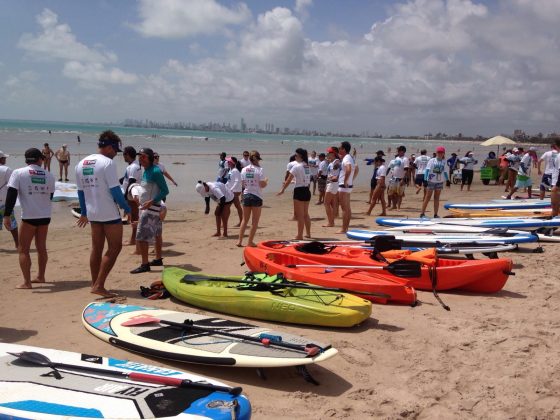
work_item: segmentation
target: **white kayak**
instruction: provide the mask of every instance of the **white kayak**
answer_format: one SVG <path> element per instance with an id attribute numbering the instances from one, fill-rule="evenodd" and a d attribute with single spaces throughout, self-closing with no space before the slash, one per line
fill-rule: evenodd
<path id="1" fill-rule="evenodd" d="M 543 228 L 547 229 L 560 227 L 560 217 L 548 219 L 513 217 L 474 218 L 400 218 L 380 217 L 376 219 L 376 223 L 381 226 L 395 227 L 399 226 L 422 225 L 442 224 L 447 225 L 462 225 L 493 228 L 507 228 L 521 230 L 533 230 Z"/>
<path id="2" fill-rule="evenodd" d="M 508 234 L 507 231 L 501 234 L 494 235 L 471 232 L 453 233 L 454 232 L 428 233 L 407 233 L 392 231 L 353 230 L 352 230 L 347 231 L 347 238 L 355 240 L 368 240 L 375 236 L 392 235 L 397 239 L 404 241 L 403 246 L 407 243 L 414 243 L 416 242 L 438 244 L 459 244 L 472 243 L 474 247 L 478 244 L 492 243 L 505 244 L 512 243 L 517 244 L 522 243 L 537 242 L 539 237 L 529 232 L 523 232 Z"/>
<path id="3" fill-rule="evenodd" d="M 194 420 L 235 418 L 249 420 L 251 408 L 246 396 L 239 395 L 241 390 L 202 376 L 182 372 L 172 368 L 165 368 L 129 361 L 65 351 L 14 344 L 0 343 L 0 419 L 18 419 L 67 420 L 108 418 L 113 419 L 190 419 Z"/>

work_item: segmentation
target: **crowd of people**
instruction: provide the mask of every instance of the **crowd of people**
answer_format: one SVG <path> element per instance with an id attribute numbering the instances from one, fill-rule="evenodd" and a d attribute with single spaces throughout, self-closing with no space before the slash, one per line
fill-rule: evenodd
<path id="1" fill-rule="evenodd" d="M 80 160 L 74 168 L 81 213 L 77 223 L 79 227 L 91 226 L 91 251 L 90 258 L 91 292 L 104 297 L 115 296 L 105 288 L 105 282 L 121 251 L 123 243 L 123 226 L 120 206 L 132 227 L 128 245 L 134 245 L 141 258 L 140 265 L 129 272 L 133 274 L 149 272 L 151 266 L 163 266 L 162 247 L 163 222 L 167 211 L 165 201 L 169 193 L 166 178 L 176 186 L 176 182 L 159 161 L 159 155 L 150 148 L 121 147 L 121 139 L 109 129 L 99 135 L 97 152 Z M 46 142 L 43 149 L 30 148 L 25 153 L 25 167 L 13 170 L 6 165 L 9 155 L 0 151 L 0 215 L 6 230 L 10 231 L 19 255 L 19 262 L 24 281 L 18 288 L 30 289 L 33 283 L 44 283 L 48 258 L 46 243 L 51 214 L 51 200 L 55 190 L 55 179 L 49 170 L 51 157 L 56 156 L 60 164 L 60 179 L 68 180 L 67 167 L 70 162 L 70 155 L 65 144 L 55 153 Z M 313 195 L 318 195 L 317 205 L 324 205 L 326 222 L 322 227 L 335 227 L 336 217 L 341 217 L 339 233 L 344 234 L 348 231 L 352 216 L 351 199 L 355 179 L 359 172 L 355 152 L 347 140 L 318 154 L 298 147 L 288 164 L 285 177 L 278 195 L 282 195 L 293 184 L 293 216 L 298 225 L 293 239 L 301 240 L 312 237 L 309 209 Z M 405 146 L 401 144 L 387 164 L 384 151 L 379 150 L 374 158 L 365 161 L 373 167 L 366 215 L 370 215 L 377 204 L 381 206 L 380 216 L 401 208 L 407 187 L 414 183 L 415 195 L 423 191 L 420 217 L 424 217 L 433 198 L 433 217 L 437 217 L 442 189 L 449 186 L 460 165 L 461 191 L 466 186 L 469 192 L 473 179 L 474 167 L 478 162 L 470 150 L 462 158 L 453 153 L 446 159 L 444 146 L 437 147 L 430 158 L 426 150 L 421 150 L 419 156 L 407 155 Z M 241 160 L 221 152 L 216 180 L 196 182 L 195 189 L 206 201 L 206 213 L 210 212 L 209 201 L 215 201 L 216 238 L 227 238 L 232 205 L 237 216 L 239 229 L 237 246 L 244 247 L 245 233 L 250 225 L 246 246 L 254 246 L 264 198 L 263 191 L 269 181 L 261 164 L 262 159 L 258 151 L 244 151 Z M 556 140 L 538 160 L 533 146 L 526 151 L 520 147 L 504 150 L 499 158 L 491 151 L 484 161 L 484 166 L 494 162 L 499 169 L 497 185 L 504 185 L 509 199 L 520 189 L 526 189 L 530 198 L 532 193 L 531 170 L 536 167 L 542 177 L 539 189 L 542 200 L 548 188 L 552 190 L 553 216 L 558 215 L 559 203 L 560 140 Z M 38 275 L 32 280 L 30 250 L 33 240 L 37 249 Z M 127 165 L 125 175 L 119 179 L 114 159 L 121 151 Z M 22 217 L 19 227 L 13 211 L 18 197 L 21 205 Z M 155 259 L 149 260 L 149 243 L 154 243 Z"/>

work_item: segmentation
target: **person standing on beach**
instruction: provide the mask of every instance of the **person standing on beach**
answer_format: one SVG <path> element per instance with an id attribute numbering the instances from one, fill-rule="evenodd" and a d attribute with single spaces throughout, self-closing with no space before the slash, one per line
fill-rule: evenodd
<path id="1" fill-rule="evenodd" d="M 325 196 L 324 203 L 327 220 L 327 224 L 322 227 L 334 227 L 334 221 L 337 216 L 338 206 L 338 179 L 340 172 L 340 161 L 338 158 L 338 147 L 329 147 L 327 150 L 327 159 L 329 163 L 327 169 L 326 178 L 327 184 L 325 190 Z"/>
<path id="2" fill-rule="evenodd" d="M 231 190 L 234 195 L 233 205 L 234 205 L 237 211 L 239 219 L 239 223 L 234 227 L 239 227 L 241 224 L 243 216 L 243 210 L 240 203 L 240 198 L 242 190 L 241 172 L 242 168 L 240 163 L 235 157 L 231 156 L 226 159 L 229 167 L 229 171 L 227 177 L 228 179 L 226 184 L 227 188 Z"/>
<path id="3" fill-rule="evenodd" d="M 43 159 L 43 167 L 50 172 L 51 168 L 51 161 L 54 154 L 48 143 L 44 143 L 44 148 L 42 149 Z"/>
<path id="4" fill-rule="evenodd" d="M 130 146 L 126 146 L 123 151 L 123 159 L 128 165 L 126 169 L 124 177 L 122 179 L 122 187 L 123 193 L 131 210 L 131 223 L 132 229 L 131 236 L 127 244 L 128 245 L 135 245 L 136 243 L 137 222 L 139 217 L 139 208 L 136 200 L 132 199 L 129 199 L 130 186 L 135 183 L 140 183 L 142 176 L 142 170 L 137 159 L 137 153 L 134 147 Z"/>
<path id="5" fill-rule="evenodd" d="M 302 240 L 304 228 L 306 233 L 305 237 L 310 238 L 311 222 L 309 214 L 309 206 L 311 198 L 310 184 L 311 180 L 311 170 L 308 163 L 308 159 L 307 150 L 298 147 L 295 152 L 295 160 L 297 164 L 292 166 L 289 175 L 282 185 L 282 190 L 276 195 L 281 195 L 294 179 L 295 183 L 293 193 L 294 209 L 294 213 L 297 223 L 297 233 L 296 240 Z"/>
<path id="6" fill-rule="evenodd" d="M 68 176 L 68 169 L 70 162 L 70 153 L 67 149 L 67 144 L 63 144 L 61 148 L 56 151 L 55 156 L 59 163 L 59 169 L 60 175 L 58 180 L 60 183 L 63 179 L 63 172 L 64 174 L 64 180 L 65 182 L 69 181 Z"/>
<path id="7" fill-rule="evenodd" d="M 425 178 L 427 181 L 427 191 L 422 206 L 420 217 L 424 219 L 426 209 L 428 204 L 431 199 L 433 192 L 434 198 L 434 218 L 439 218 L 438 214 L 440 197 L 444 182 L 449 180 L 448 174 L 445 170 L 445 162 L 444 158 L 445 154 L 445 149 L 442 145 L 436 148 L 436 157 L 429 160 L 425 170 Z"/>
<path id="8" fill-rule="evenodd" d="M 318 188 L 319 194 L 319 198 L 316 205 L 319 205 L 324 203 L 325 192 L 327 180 L 327 173 L 328 163 L 325 153 L 321 153 L 317 156 L 319 157 L 319 161 L 317 179 Z"/>
<path id="9" fill-rule="evenodd" d="M 317 157 L 317 153 L 314 149 L 311 153 L 310 157 L 308 159 L 308 164 L 310 172 L 310 183 L 313 184 L 312 195 L 315 195 L 316 191 L 317 181 L 318 172 L 319 168 L 319 162 Z"/>
<path id="10" fill-rule="evenodd" d="M 392 169 L 392 176 L 388 188 L 388 194 L 392 203 L 392 209 L 400 209 L 406 185 L 405 178 L 408 174 L 409 170 L 409 159 L 405 156 L 406 150 L 406 146 L 402 145 L 397 148 L 397 156 L 391 162 L 390 169 Z"/>
<path id="11" fill-rule="evenodd" d="M 506 198 L 511 199 L 514 193 L 518 191 L 520 187 L 521 188 L 527 188 L 528 198 L 532 198 L 532 187 L 531 170 L 534 152 L 536 152 L 536 148 L 532 147 L 523 155 L 519 163 L 518 171 L 515 185 Z"/>
<path id="12" fill-rule="evenodd" d="M 413 163 L 416 169 L 415 182 L 416 189 L 416 194 L 419 194 L 419 192 L 423 187 L 423 198 L 425 198 L 426 192 L 427 182 L 424 177 L 425 170 L 428 162 L 430 159 L 426 154 L 427 152 L 425 148 L 420 151 L 420 156 L 416 157 Z"/>
<path id="13" fill-rule="evenodd" d="M 243 168 L 249 165 L 250 163 L 249 157 L 250 155 L 249 151 L 243 151 L 243 156 L 240 160 L 241 167 Z"/>
<path id="14" fill-rule="evenodd" d="M 195 190 L 204 198 L 208 197 L 218 203 L 215 210 L 216 226 L 216 233 L 211 236 L 221 238 L 219 237 L 228 238 L 228 223 L 230 214 L 231 206 L 234 200 L 234 194 L 226 185 L 220 182 L 206 182 L 198 181 Z M 222 226 L 223 228 L 223 237 L 222 234 Z"/>
<path id="15" fill-rule="evenodd" d="M 385 193 L 386 183 L 385 185 L 386 172 L 385 161 L 382 156 L 377 155 L 374 160 L 374 164 L 376 168 L 375 175 L 376 173 L 376 184 L 374 192 L 368 209 L 366 215 L 370 215 L 378 200 L 381 202 L 382 208 L 382 213 L 378 216 L 386 216 L 386 208 Z"/>
<path id="16" fill-rule="evenodd" d="M 49 224 L 51 220 L 52 206 L 51 200 L 55 190 L 55 179 L 51 173 L 42 168 L 43 160 L 43 153 L 38 149 L 32 148 L 25 151 L 25 161 L 28 166 L 12 171 L 7 186 L 6 200 L 3 218 L 3 223 L 7 230 L 11 230 L 13 226 L 12 220 L 13 210 L 19 195 L 22 221 L 19 231 L 19 263 L 24 279 L 24 283 L 16 287 L 20 289 L 32 289 L 32 283 L 46 283 L 45 275 L 48 257 L 46 244 Z M 30 247 L 34 239 L 38 258 L 38 276 L 31 281 L 31 266 Z"/>
<path id="17" fill-rule="evenodd" d="M 475 159 L 474 159 L 472 151 L 468 151 L 463 158 L 458 161 L 464 165 L 462 171 L 461 177 L 462 181 L 461 186 L 461 192 L 466 184 L 467 186 L 467 191 L 471 191 L 470 190 L 474 175 L 474 165 L 479 162 Z"/>
<path id="18" fill-rule="evenodd" d="M 0 216 L 3 220 L 4 215 L 6 198 L 8 187 L 7 185 L 9 180 L 12 173 L 12 169 L 6 165 L 6 160 L 9 155 L 4 153 L 0 150 Z M 17 222 L 14 214 L 12 213 L 10 216 L 10 225 L 5 227 L 11 234 L 13 238 L 16 250 L 18 247 L 18 231 Z M 2 230 L 4 223 L 0 223 L 0 230 Z"/>
<path id="19" fill-rule="evenodd" d="M 164 176 L 166 178 L 170 180 L 176 188 L 178 186 L 177 182 L 176 182 L 168 171 L 167 171 L 165 166 L 161 163 L 160 162 L 160 155 L 156 152 L 154 152 L 154 165 L 158 167 Z"/>
<path id="20" fill-rule="evenodd" d="M 555 170 L 559 170 L 556 166 L 556 159 L 559 154 L 560 146 L 560 139 L 556 138 L 551 146 L 551 150 L 544 153 L 538 161 L 538 175 L 542 175 L 540 186 L 540 199 L 543 200 L 547 189 L 551 189 L 554 184 L 552 182 L 552 176 Z M 545 169 L 543 174 L 541 167 L 543 160 L 545 163 Z"/>
<path id="21" fill-rule="evenodd" d="M 453 172 L 457 169 L 458 161 L 458 157 L 456 153 L 452 153 L 450 158 L 448 159 L 447 160 L 448 169 L 449 173 L 448 178 L 449 179 L 451 180 L 453 176 Z"/>
<path id="22" fill-rule="evenodd" d="M 90 222 L 91 228 L 92 247 L 90 255 L 91 293 L 107 298 L 117 296 L 105 289 L 105 282 L 118 257 L 122 248 L 123 234 L 122 220 L 117 204 L 124 210 L 126 214 L 130 214 L 131 210 L 123 195 L 117 175 L 117 170 L 113 158 L 121 151 L 119 147 L 120 139 L 113 131 L 108 130 L 101 133 L 98 139 L 98 153 L 91 154 L 80 161 L 75 168 L 76 180 L 81 211 L 81 215 L 76 225 L 83 228 Z M 107 241 L 107 251 L 103 254 L 105 243 Z"/>
<path id="23" fill-rule="evenodd" d="M 220 157 L 218 164 L 217 181 L 225 184 L 227 182 L 227 178 L 228 168 L 226 160 L 225 160 L 227 155 L 225 152 L 221 152 L 219 157 Z"/>
<path id="24" fill-rule="evenodd" d="M 338 181 L 338 192 L 339 200 L 342 212 L 342 225 L 341 230 L 337 233 L 345 234 L 348 230 L 352 214 L 351 209 L 350 197 L 352 192 L 356 166 L 355 161 L 350 154 L 351 146 L 349 142 L 344 141 L 340 144 L 339 153 L 342 158 L 341 169 Z"/>
<path id="25" fill-rule="evenodd" d="M 508 178 L 506 186 L 505 192 L 511 191 L 514 187 L 516 181 L 520 160 L 521 162 L 521 155 L 523 151 L 523 148 L 513 148 L 511 153 L 506 154 L 505 158 L 508 162 Z"/>
<path id="26" fill-rule="evenodd" d="M 262 188 L 266 187 L 268 183 L 268 179 L 264 175 L 263 169 L 260 165 L 261 158 L 258 151 L 254 150 L 249 155 L 250 164 L 241 170 L 241 176 L 243 187 L 243 219 L 240 227 L 239 234 L 238 247 L 242 247 L 243 239 L 246 227 L 251 216 L 251 227 L 248 239 L 248 246 L 255 247 L 254 239 L 260 218 L 263 203 Z"/>
<path id="27" fill-rule="evenodd" d="M 142 148 L 138 153 L 140 163 L 144 170 L 141 185 L 143 189 L 140 199 L 140 213 L 136 239 L 141 256 L 142 261 L 140 266 L 130 271 L 131 274 L 137 274 L 151 271 L 150 266 L 163 266 L 162 258 L 157 259 L 150 262 L 148 257 L 149 243 L 155 241 L 156 237 L 162 235 L 162 221 L 160 217 L 161 207 L 161 201 L 166 199 L 169 192 L 163 173 L 155 163 L 155 154 L 151 148 Z"/>

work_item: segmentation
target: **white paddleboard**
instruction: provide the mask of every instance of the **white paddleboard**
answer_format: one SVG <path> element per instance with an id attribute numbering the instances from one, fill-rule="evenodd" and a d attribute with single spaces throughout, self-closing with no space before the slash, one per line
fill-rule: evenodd
<path id="1" fill-rule="evenodd" d="M 120 419 L 213 419 L 232 419 L 234 414 L 243 419 L 250 419 L 251 407 L 248 400 L 242 395 L 236 396 L 220 391 L 163 385 L 132 379 L 118 373 L 145 374 L 190 381 L 207 385 L 228 386 L 217 381 L 197 375 L 140 363 L 78 353 L 14 344 L 0 343 L 0 419 L 39 419 L 43 420 L 68 419 L 97 419 L 101 418 Z M 67 367 L 57 366 L 58 378 L 51 367 L 29 363 L 13 355 L 22 352 L 35 352 L 47 357 L 53 363 L 71 365 Z"/>
<path id="2" fill-rule="evenodd" d="M 521 243 L 536 242 L 539 238 L 529 232 L 521 232 L 510 235 L 506 232 L 503 234 L 493 235 L 471 232 L 466 232 L 456 233 L 450 232 L 416 233 L 407 233 L 395 231 L 350 230 L 346 234 L 349 239 L 360 240 L 368 240 L 375 236 L 393 235 L 396 239 L 411 243 L 418 242 L 438 244 L 438 243 L 451 244 L 472 242 L 474 247 L 475 244 L 494 243 Z"/>
<path id="3" fill-rule="evenodd" d="M 550 219 L 546 219 L 514 217 L 473 218 L 398 218 L 380 217 L 376 219 L 376 223 L 381 226 L 387 226 L 391 227 L 415 225 L 430 225 L 434 224 L 453 225 L 463 225 L 480 227 L 499 228 L 508 228 L 520 230 L 533 230 L 541 228 L 556 228 L 560 227 L 560 217 Z"/>
<path id="4" fill-rule="evenodd" d="M 106 303 L 89 303 L 84 310 L 82 317 L 83 324 L 92 334 L 105 341 L 128 350 L 165 359 L 193 363 L 241 367 L 273 367 L 300 366 L 319 362 L 329 359 L 339 352 L 330 345 L 302 337 L 240 322 L 197 314 L 137 306 Z M 281 337 L 281 343 L 303 348 L 307 345 L 319 347 L 321 351 L 312 356 L 301 350 L 291 349 L 275 345 L 266 346 L 261 343 L 220 335 L 218 330 L 255 338 Z M 173 327 L 160 323 L 149 323 L 131 326 L 122 325 L 132 319 L 143 319 L 147 317 L 178 323 L 182 323 L 189 319 L 196 326 L 211 330 L 211 333 Z"/>
<path id="5" fill-rule="evenodd" d="M 509 210 L 513 209 L 517 210 L 528 209 L 541 209 L 550 208 L 551 204 L 550 200 L 499 200 L 492 200 L 491 202 L 473 203 L 445 203 L 444 208 L 448 209 L 471 210 Z"/>

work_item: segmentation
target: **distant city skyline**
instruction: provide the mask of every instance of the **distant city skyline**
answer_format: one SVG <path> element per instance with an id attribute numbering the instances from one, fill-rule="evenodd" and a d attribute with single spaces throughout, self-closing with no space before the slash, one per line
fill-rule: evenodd
<path id="1" fill-rule="evenodd" d="M 560 132 L 560 1 L 543 0 L 351 0 L 339 1 L 287 0 L 140 0 L 133 2 L 46 0 L 39 2 L 0 0 L 0 98 L 0 118 L 90 122 L 121 121 L 136 115 L 156 121 L 231 121 L 241 127 L 242 116 L 250 127 L 258 126 L 272 133 L 290 126 L 302 130 L 341 133 L 381 133 L 386 137 L 398 133 L 461 133 L 465 136 L 490 136 L 520 129 L 531 134 Z"/>

